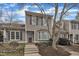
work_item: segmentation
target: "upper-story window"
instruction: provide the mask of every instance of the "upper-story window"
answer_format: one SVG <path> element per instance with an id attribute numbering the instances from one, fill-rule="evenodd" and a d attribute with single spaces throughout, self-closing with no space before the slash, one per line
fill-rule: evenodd
<path id="1" fill-rule="evenodd" d="M 36 25 L 38 25 L 38 16 L 36 16 Z"/>
<path id="2" fill-rule="evenodd" d="M 29 19 L 30 17 L 29 21 L 30 19 L 30 24 L 32 24 L 32 20 L 31 22 L 32 18 L 32 16 L 30 14 Z"/>
<path id="3" fill-rule="evenodd" d="M 41 17 L 41 26 L 43 26 L 43 17 Z"/>
<path id="4" fill-rule="evenodd" d="M 72 23 L 72 25 L 71 23 L 72 29 L 77 29 L 77 24 L 76 23 Z"/>
<path id="5" fill-rule="evenodd" d="M 29 15 L 28 18 L 29 24 L 32 25 L 36 25 L 43 26 L 47 26 L 47 18 L 46 17 L 42 17 Z"/>
<path id="6" fill-rule="evenodd" d="M 41 26 L 42 22 L 41 24 L 42 20 L 41 17 L 38 17 L 38 25 Z"/>
<path id="7" fill-rule="evenodd" d="M 27 24 L 28 22 L 31 26 L 32 24 L 32 15 L 27 15 Z"/>
<path id="8" fill-rule="evenodd" d="M 47 26 L 47 18 L 43 18 L 43 26 Z"/>
<path id="9" fill-rule="evenodd" d="M 32 25 L 36 25 L 36 17 L 34 16 L 32 16 L 32 20 L 30 21 L 32 21 Z"/>

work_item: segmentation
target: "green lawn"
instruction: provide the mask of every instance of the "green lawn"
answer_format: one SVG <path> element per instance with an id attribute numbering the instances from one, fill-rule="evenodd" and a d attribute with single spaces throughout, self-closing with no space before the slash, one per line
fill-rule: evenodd
<path id="1" fill-rule="evenodd" d="M 25 44 L 24 43 L 20 43 L 18 47 L 16 48 L 18 49 L 12 48 L 11 47 L 9 44 L 5 43 L 6 44 L 0 44 L 0 50 L 0 56 L 23 56 L 24 54 L 24 48 Z M 11 52 L 1 52 L 2 51 L 4 50 L 7 51 L 13 51 Z"/>

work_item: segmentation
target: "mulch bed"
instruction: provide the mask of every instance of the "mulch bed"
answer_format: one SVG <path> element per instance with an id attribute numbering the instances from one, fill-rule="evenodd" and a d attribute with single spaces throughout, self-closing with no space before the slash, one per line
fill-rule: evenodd
<path id="1" fill-rule="evenodd" d="M 57 50 L 50 46 L 46 47 L 40 46 L 38 46 L 39 50 L 39 53 L 43 56 L 67 56 L 72 55 L 70 53 L 66 51 L 62 48 L 61 47 L 57 47 Z"/>

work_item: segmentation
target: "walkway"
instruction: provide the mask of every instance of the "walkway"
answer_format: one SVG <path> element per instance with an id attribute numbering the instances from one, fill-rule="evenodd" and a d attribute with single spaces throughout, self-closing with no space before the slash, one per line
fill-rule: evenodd
<path id="1" fill-rule="evenodd" d="M 68 47 L 70 46 L 59 46 L 63 48 L 70 53 L 72 54 L 69 56 L 79 56 L 79 52 L 73 51 L 74 50 Z"/>
<path id="2" fill-rule="evenodd" d="M 39 53 L 39 51 L 37 47 L 37 46 L 34 45 L 36 44 L 26 44 L 25 47 L 24 55 L 27 56 L 41 56 Z"/>

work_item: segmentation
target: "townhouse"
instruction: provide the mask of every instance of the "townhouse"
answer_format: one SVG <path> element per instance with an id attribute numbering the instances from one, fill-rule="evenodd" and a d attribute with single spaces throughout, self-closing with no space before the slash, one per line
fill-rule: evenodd
<path id="1" fill-rule="evenodd" d="M 26 43 L 27 42 L 31 43 L 30 42 L 36 43 L 37 42 L 49 40 L 50 36 L 48 32 L 48 28 L 49 26 L 49 30 L 50 34 L 52 30 L 51 31 L 52 26 L 51 28 L 52 22 L 52 16 L 48 15 L 46 15 L 38 13 L 31 12 L 25 11 L 26 19 L 25 23 L 26 21 L 25 26 L 26 39 Z"/>
<path id="2" fill-rule="evenodd" d="M 60 37 L 61 37 L 69 39 L 72 43 L 79 43 L 79 20 L 63 20 L 62 22 L 61 31 L 62 29 Z"/>

